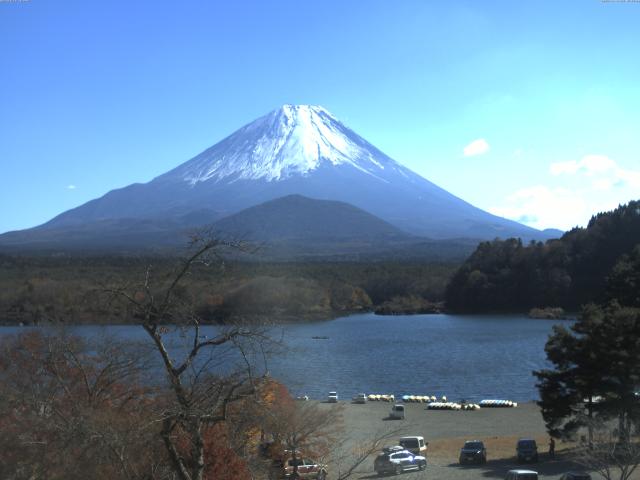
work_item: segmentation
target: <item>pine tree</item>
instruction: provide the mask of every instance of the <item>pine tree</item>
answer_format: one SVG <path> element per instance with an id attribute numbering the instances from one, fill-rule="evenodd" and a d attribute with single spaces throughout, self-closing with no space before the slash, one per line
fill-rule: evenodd
<path id="1" fill-rule="evenodd" d="M 594 423 L 617 419 L 619 439 L 628 438 L 640 418 L 640 403 L 636 394 L 640 383 L 640 309 L 624 307 L 614 302 L 605 307 L 590 305 L 584 308 L 580 320 L 569 329 L 562 327 L 555 328 L 546 345 L 547 358 L 555 368 L 535 372 L 541 397 L 540 404 L 546 425 L 551 435 L 563 438 L 571 438 L 583 427 L 592 427 Z"/>

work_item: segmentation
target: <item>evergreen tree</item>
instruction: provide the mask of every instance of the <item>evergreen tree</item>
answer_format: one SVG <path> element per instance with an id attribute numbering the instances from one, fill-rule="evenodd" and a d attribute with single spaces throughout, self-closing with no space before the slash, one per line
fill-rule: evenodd
<path id="1" fill-rule="evenodd" d="M 551 435 L 562 438 L 572 438 L 581 427 L 592 427 L 594 423 L 617 419 L 619 439 L 628 438 L 640 418 L 640 403 L 636 394 L 640 384 L 640 309 L 620 306 L 616 301 L 605 307 L 590 305 L 583 309 L 581 319 L 570 328 L 556 326 L 545 347 L 548 359 L 555 368 L 533 372 L 539 381 L 540 403 L 544 420 Z"/>
<path id="2" fill-rule="evenodd" d="M 609 298 L 616 300 L 623 305 L 640 308 L 640 245 L 639 243 L 629 255 L 623 255 L 611 272 L 607 280 L 607 294 Z"/>
<path id="3" fill-rule="evenodd" d="M 612 211 L 595 215 L 586 228 L 576 228 L 566 233 L 560 239 L 550 240 L 545 243 L 533 242 L 526 246 L 518 239 L 497 240 L 481 243 L 453 276 L 446 289 L 445 295 L 447 308 L 453 311 L 480 312 L 513 311 L 526 311 L 535 307 L 562 307 L 569 310 L 577 311 L 581 305 L 591 302 L 602 302 L 609 298 L 618 298 L 622 304 L 640 306 L 640 251 L 633 250 L 640 242 L 640 201 L 633 201 Z M 607 275 L 611 275 L 609 282 L 611 293 L 607 292 Z"/>

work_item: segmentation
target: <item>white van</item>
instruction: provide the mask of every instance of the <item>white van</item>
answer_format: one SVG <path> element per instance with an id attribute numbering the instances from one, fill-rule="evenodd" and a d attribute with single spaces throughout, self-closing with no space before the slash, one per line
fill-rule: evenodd
<path id="1" fill-rule="evenodd" d="M 504 480 L 538 480 L 538 472 L 530 470 L 516 469 L 514 470 L 509 470 Z"/>
<path id="2" fill-rule="evenodd" d="M 401 404 L 396 404 L 392 406 L 389 416 L 389 418 L 394 419 L 405 419 L 405 406 Z"/>
<path id="3" fill-rule="evenodd" d="M 428 442 L 425 442 L 423 436 L 408 436 L 399 438 L 399 445 L 405 449 L 417 455 L 426 456 Z"/>

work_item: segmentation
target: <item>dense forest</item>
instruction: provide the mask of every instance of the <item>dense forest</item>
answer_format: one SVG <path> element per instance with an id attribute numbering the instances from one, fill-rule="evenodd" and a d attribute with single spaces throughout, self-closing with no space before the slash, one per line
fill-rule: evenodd
<path id="1" fill-rule="evenodd" d="M 560 239 L 526 244 L 517 239 L 484 241 L 464 263 L 424 261 L 339 261 L 276 262 L 257 259 L 253 261 L 220 259 L 214 268 L 195 265 L 188 279 L 189 299 L 200 317 L 209 322 L 222 323 L 237 317 L 275 321 L 299 321 L 325 319 L 354 312 L 373 311 L 385 314 L 441 311 L 443 301 L 450 312 L 517 312 L 539 307 L 562 307 L 576 312 L 582 304 L 616 298 L 627 304 L 637 304 L 640 284 L 640 201 L 634 201 L 613 211 L 594 216 L 586 228 L 574 228 Z M 109 291 L 142 284 L 148 275 L 157 282 L 170 277 L 180 265 L 180 258 L 163 256 L 56 256 L 0 255 L 0 322 L 7 324 L 107 324 L 132 322 L 131 313 L 110 301 Z M 620 299 L 621 295 L 637 297 Z"/>
<path id="2" fill-rule="evenodd" d="M 395 313 L 394 307 L 408 312 L 425 311 L 431 304 L 443 301 L 445 287 L 458 265 L 454 263 L 402 262 L 288 262 L 276 263 L 220 260 L 215 266 L 194 266 L 187 283 L 190 299 L 200 317 L 209 322 L 221 324 L 235 317 L 275 321 L 300 321 L 331 318 L 339 315 L 380 309 L 382 313 Z M 170 277 L 180 263 L 179 258 L 155 257 L 91 256 L 79 257 L 15 256 L 0 256 L 0 322 L 11 324 L 100 324 L 131 323 L 131 313 L 111 302 L 109 293 L 119 288 L 142 284 L 148 274 L 157 282 Z"/>
<path id="3" fill-rule="evenodd" d="M 481 243 L 473 253 L 454 275 L 446 290 L 446 305 L 449 310 L 463 312 L 478 312 L 523 311 L 537 307 L 560 307 L 575 311 L 585 303 L 606 301 L 612 298 L 619 298 L 620 292 L 638 291 L 629 288 L 629 282 L 635 282 L 640 287 L 639 271 L 640 261 L 640 201 L 633 201 L 610 212 L 598 214 L 592 217 L 586 228 L 575 228 L 556 240 L 550 240 L 545 243 L 535 242 L 525 245 L 519 239 L 497 240 Z"/>

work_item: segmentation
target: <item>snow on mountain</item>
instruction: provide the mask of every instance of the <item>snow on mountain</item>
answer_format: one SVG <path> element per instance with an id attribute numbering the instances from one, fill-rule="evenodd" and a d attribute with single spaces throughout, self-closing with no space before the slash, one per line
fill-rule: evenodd
<path id="1" fill-rule="evenodd" d="M 290 195 L 302 195 L 313 199 L 345 202 L 365 211 L 410 234 L 439 239 L 456 238 L 490 239 L 514 236 L 526 239 L 543 239 L 552 236 L 513 221 L 492 215 L 464 201 L 398 163 L 344 125 L 323 107 L 309 105 L 284 105 L 238 130 L 190 160 L 144 184 L 134 184 L 109 192 L 103 196 L 59 215 L 45 224 L 29 231 L 24 238 L 37 239 L 43 230 L 56 230 L 62 239 L 73 228 L 86 229 L 98 224 L 106 236 L 109 229 L 131 230 L 131 235 L 136 235 L 136 226 L 148 220 L 154 229 L 173 228 L 177 225 L 198 225 L 209 224 L 259 204 Z M 166 236 L 174 234 L 167 229 Z"/>
<path id="2" fill-rule="evenodd" d="M 171 172 L 170 176 L 179 176 L 192 185 L 209 180 L 228 183 L 240 180 L 253 180 L 280 181 L 296 175 L 307 175 L 325 163 L 333 165 L 348 164 L 366 174 L 379 178 L 384 168 L 402 169 L 401 165 L 385 156 L 376 159 L 367 142 L 345 126 L 323 107 L 307 105 L 284 105 L 238 130 L 221 142 Z"/>

